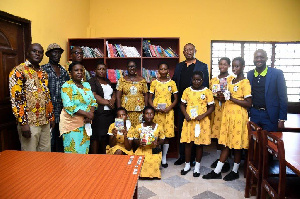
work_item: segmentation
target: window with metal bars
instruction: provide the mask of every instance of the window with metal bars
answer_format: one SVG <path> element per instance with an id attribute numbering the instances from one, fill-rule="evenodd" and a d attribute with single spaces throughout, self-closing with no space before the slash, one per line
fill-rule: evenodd
<path id="1" fill-rule="evenodd" d="M 251 70 L 255 68 L 253 61 L 254 52 L 258 49 L 264 49 L 268 55 L 267 66 L 274 67 L 279 69 L 283 71 L 285 78 L 287 87 L 288 101 L 291 102 L 300 102 L 300 42 L 266 42 L 244 41 L 226 41 L 213 40 L 211 43 L 211 77 L 216 77 L 219 73 L 218 62 L 220 58 L 224 57 L 228 57 L 232 60 L 236 57 L 243 57 L 245 60 L 245 68 L 244 72 L 246 78 L 246 73 Z M 232 74 L 231 68 L 228 73 Z"/>

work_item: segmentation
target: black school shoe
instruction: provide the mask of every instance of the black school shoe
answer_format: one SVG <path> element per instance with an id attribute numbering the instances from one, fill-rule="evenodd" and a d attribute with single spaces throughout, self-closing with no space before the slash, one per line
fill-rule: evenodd
<path id="1" fill-rule="evenodd" d="M 230 169 L 230 164 L 227 162 L 225 162 L 222 168 L 221 172 L 224 173 L 228 172 Z M 211 168 L 216 168 L 217 164 L 219 160 L 218 158 L 216 161 L 215 161 L 211 164 Z"/>
<path id="2" fill-rule="evenodd" d="M 222 177 L 221 173 L 218 174 L 214 172 L 214 170 L 211 171 L 211 172 L 207 174 L 202 177 L 204 179 L 222 179 Z"/>
<path id="3" fill-rule="evenodd" d="M 186 160 L 184 160 L 180 158 L 174 162 L 174 165 L 180 165 L 186 162 L 184 161 Z"/>
<path id="4" fill-rule="evenodd" d="M 235 173 L 236 172 L 232 171 L 230 173 L 226 175 L 223 179 L 225 181 L 231 181 L 235 180 L 239 178 L 239 172 Z"/>
<path id="5" fill-rule="evenodd" d="M 197 172 L 193 172 L 193 177 L 199 177 L 200 175 L 201 174 Z"/>
<path id="6" fill-rule="evenodd" d="M 168 167 L 168 163 L 164 164 L 161 163 L 161 164 L 163 168 L 167 168 Z"/>
<path id="7" fill-rule="evenodd" d="M 181 175 L 186 175 L 190 170 L 191 172 L 191 167 L 190 169 L 186 171 L 183 169 L 181 171 Z"/>

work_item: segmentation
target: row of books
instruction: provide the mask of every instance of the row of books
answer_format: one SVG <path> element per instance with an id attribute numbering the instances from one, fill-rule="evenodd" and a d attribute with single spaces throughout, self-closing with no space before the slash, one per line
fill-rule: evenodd
<path id="1" fill-rule="evenodd" d="M 85 46 L 81 46 L 81 48 L 83 51 L 83 58 L 99 58 L 104 57 L 104 55 L 100 49 L 101 48 L 94 48 Z M 71 50 L 73 47 L 75 46 L 71 46 Z"/>
<path id="2" fill-rule="evenodd" d="M 150 70 L 143 68 L 142 69 L 142 75 L 144 79 L 145 77 L 145 79 L 148 83 L 152 81 L 152 80 L 157 78 L 159 74 L 158 75 L 158 70 Z"/>
<path id="3" fill-rule="evenodd" d="M 113 83 L 117 83 L 117 82 L 121 77 L 129 75 L 127 70 L 115 69 L 107 69 L 107 78 Z M 158 77 L 158 75 L 159 75 L 157 70 L 150 70 L 143 68 L 142 69 L 142 75 L 148 83 L 149 82 L 150 82 Z"/>
<path id="4" fill-rule="evenodd" d="M 144 56 L 149 57 L 178 57 L 178 55 L 173 51 L 171 47 L 169 47 L 166 49 L 163 48 L 159 45 L 152 45 L 150 41 L 151 40 L 144 40 L 143 43 L 143 48 Z"/>
<path id="5" fill-rule="evenodd" d="M 141 57 L 139 53 L 135 47 L 128 46 L 124 46 L 120 44 L 109 44 L 107 40 L 106 42 L 107 52 L 109 58 L 118 57 Z"/>

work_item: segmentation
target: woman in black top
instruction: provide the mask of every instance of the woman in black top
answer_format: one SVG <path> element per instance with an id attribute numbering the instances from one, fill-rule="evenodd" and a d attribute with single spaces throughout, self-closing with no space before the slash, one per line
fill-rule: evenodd
<path id="1" fill-rule="evenodd" d="M 95 72 L 96 76 L 90 79 L 89 82 L 94 95 L 97 101 L 98 105 L 98 109 L 94 113 L 94 118 L 92 122 L 92 128 L 93 132 L 91 138 L 91 154 L 106 154 L 106 146 L 108 143 L 108 134 L 107 134 L 110 124 L 114 122 L 114 114 L 113 110 L 115 106 L 115 102 L 116 98 L 115 93 L 111 85 L 111 83 L 106 77 L 106 65 L 102 63 L 97 64 Z"/>

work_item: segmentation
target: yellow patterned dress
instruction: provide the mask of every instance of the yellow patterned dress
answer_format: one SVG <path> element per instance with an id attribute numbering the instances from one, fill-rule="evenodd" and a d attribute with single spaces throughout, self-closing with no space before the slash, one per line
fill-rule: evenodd
<path id="1" fill-rule="evenodd" d="M 141 170 L 140 177 L 159 178 L 161 178 L 160 166 L 162 157 L 162 153 L 161 152 L 157 154 L 152 154 L 152 146 L 148 145 L 150 146 L 143 146 L 145 147 L 139 146 L 138 148 L 135 152 L 135 155 L 144 155 L 145 157 L 143 165 Z M 140 135 L 142 131 L 142 125 L 144 124 L 139 124 L 134 130 L 129 132 L 127 137 L 132 140 L 135 139 L 140 139 Z M 157 123 L 153 131 L 154 137 L 158 139 L 158 140 L 165 139 L 164 133 L 162 127 L 158 124 Z"/>
<path id="2" fill-rule="evenodd" d="M 172 95 L 178 92 L 176 85 L 176 83 L 172 80 L 166 81 L 168 82 L 161 82 L 157 80 L 155 80 L 151 82 L 150 89 L 149 93 L 155 94 L 154 101 L 153 99 L 153 104 L 156 108 L 159 104 L 166 104 L 166 107 L 169 107 L 172 103 L 171 99 Z M 154 122 L 159 124 L 164 130 L 166 138 L 170 138 L 174 137 L 174 112 L 175 111 L 171 110 L 167 113 L 156 112 L 154 119 Z"/>
<path id="3" fill-rule="evenodd" d="M 222 118 L 222 123 L 220 133 L 219 143 L 234 149 L 248 149 L 248 129 L 247 131 L 248 114 L 247 109 L 229 100 L 225 102 Z M 243 100 L 248 97 L 251 97 L 251 87 L 248 79 L 244 79 L 234 84 L 233 85 L 231 81 L 228 85 L 228 89 L 233 98 L 240 100 Z"/>
<path id="4" fill-rule="evenodd" d="M 122 92 L 121 105 L 123 107 L 128 111 L 128 115 L 131 122 L 132 127 L 135 127 L 142 122 L 142 109 L 143 111 L 145 105 L 144 96 L 148 91 L 146 80 L 144 79 L 138 82 L 134 82 L 126 80 L 123 76 L 118 81 L 116 89 Z"/>
<path id="5" fill-rule="evenodd" d="M 222 112 L 224 108 L 224 102 L 222 103 L 218 102 L 220 101 L 216 99 L 214 99 L 215 105 L 215 109 L 213 113 L 212 113 L 210 117 L 211 119 L 211 138 L 215 138 L 219 139 L 220 134 L 221 122 L 222 116 Z M 210 90 L 212 90 L 213 92 L 213 88 L 215 85 L 219 85 L 220 81 L 221 80 L 217 77 L 213 78 L 212 78 L 210 82 Z M 233 80 L 234 78 L 234 76 L 230 75 L 226 77 L 227 80 L 227 84 Z M 214 92 L 212 93 L 215 94 Z"/>
<path id="6" fill-rule="evenodd" d="M 116 138 L 117 142 L 116 145 L 110 148 L 109 146 L 107 153 L 108 154 L 113 155 L 117 150 L 121 150 L 122 151 L 126 154 L 128 155 L 132 155 L 133 153 L 133 151 L 131 150 L 129 151 L 125 149 L 124 140 L 124 135 L 119 133 L 118 133 Z M 113 136 L 112 131 L 115 127 L 115 123 L 112 123 L 109 127 L 108 131 L 108 135 Z M 128 132 L 133 130 L 132 126 L 129 130 L 128 128 Z"/>
<path id="7" fill-rule="evenodd" d="M 184 103 L 186 103 L 186 112 L 188 113 L 192 120 L 188 122 L 184 119 L 181 136 L 180 143 L 187 143 L 194 142 L 194 144 L 198 145 L 202 144 L 207 145 L 211 144 L 211 133 L 210 120 L 208 116 L 207 116 L 200 121 L 194 119 L 193 115 L 199 115 L 204 114 L 207 110 L 207 105 L 211 105 L 215 103 L 214 102 L 212 91 L 205 87 L 204 89 L 199 90 L 195 90 L 190 87 L 184 90 L 181 100 Z M 196 124 L 200 124 L 200 135 L 197 137 L 195 137 L 195 130 Z"/>

